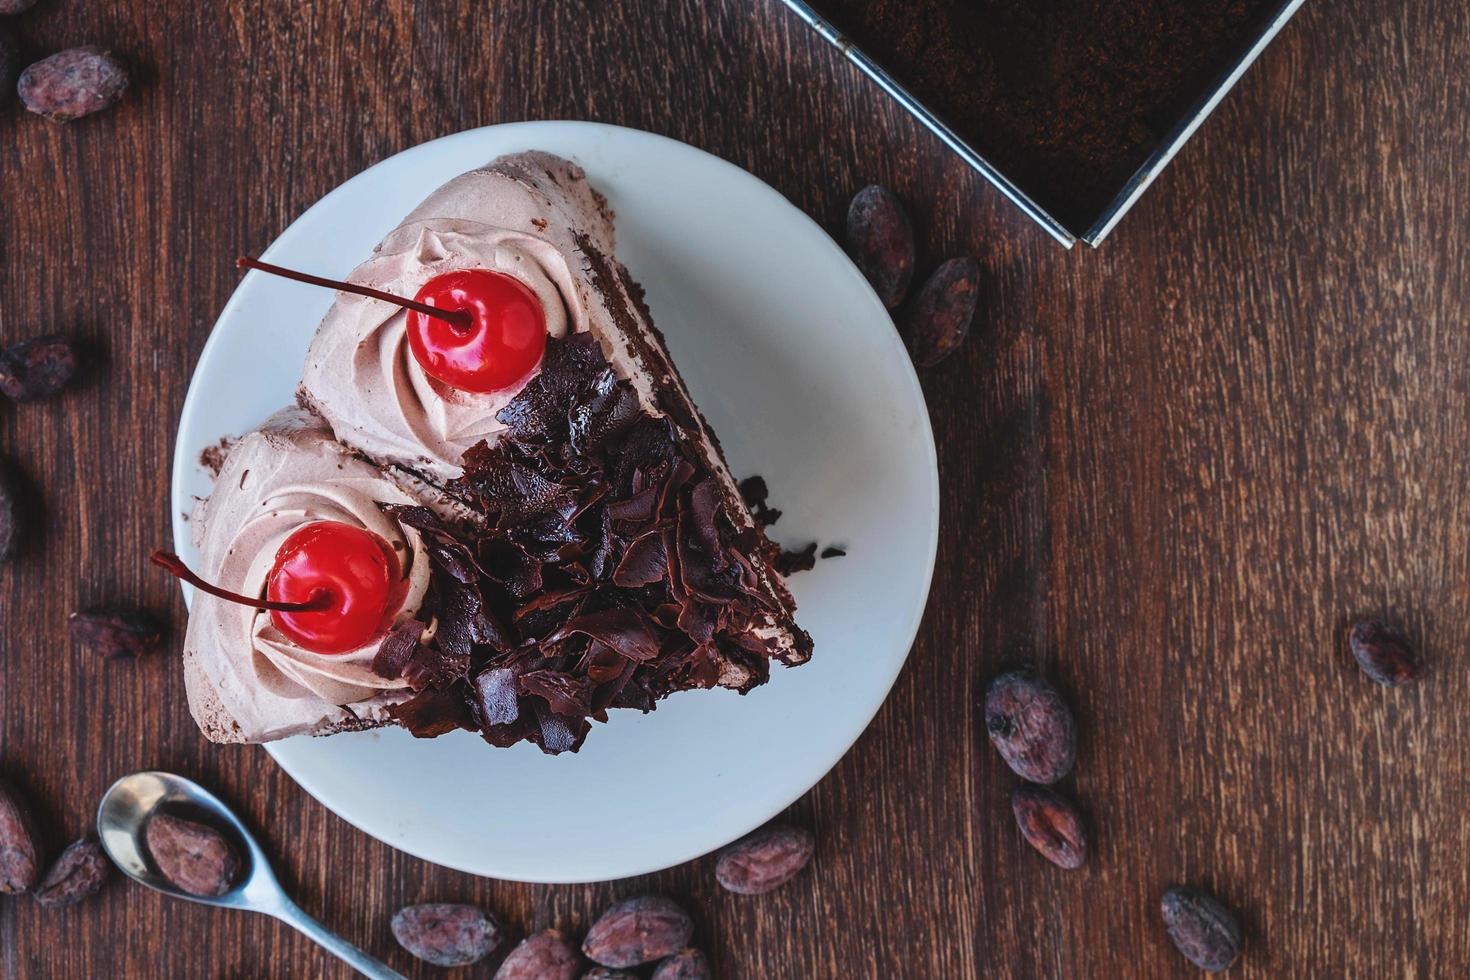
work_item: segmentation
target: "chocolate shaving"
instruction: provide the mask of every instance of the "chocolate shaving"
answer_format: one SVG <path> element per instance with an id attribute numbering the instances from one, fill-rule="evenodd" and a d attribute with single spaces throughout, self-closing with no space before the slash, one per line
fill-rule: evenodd
<path id="1" fill-rule="evenodd" d="M 605 684 L 616 680 L 628 673 L 628 665 L 635 662 L 624 657 L 615 649 L 594 639 L 589 645 L 579 666 L 595 684 Z"/>
<path id="2" fill-rule="evenodd" d="M 627 499 L 610 503 L 606 510 L 616 529 L 625 533 L 630 530 L 646 525 L 655 519 L 659 503 L 659 494 L 653 486 L 648 486 Z"/>
<path id="3" fill-rule="evenodd" d="M 513 617 L 518 621 L 536 613 L 558 608 L 581 598 L 589 593 L 590 588 L 583 586 L 561 590 L 545 592 L 516 609 Z"/>
<path id="4" fill-rule="evenodd" d="M 396 679 L 402 676 L 403 671 L 413 656 L 423 634 L 424 624 L 415 620 L 411 620 L 394 628 L 381 643 L 371 665 L 374 673 L 387 679 Z"/>
<path id="5" fill-rule="evenodd" d="M 587 399 L 589 387 L 594 398 L 606 374 L 610 372 L 596 338 L 591 333 L 580 333 L 564 340 L 554 340 L 548 343 L 541 370 L 495 418 L 513 432 L 517 442 L 548 444 L 568 441 L 570 410 L 578 403 Z"/>
<path id="6" fill-rule="evenodd" d="M 465 676 L 469 666 L 470 658 L 468 653 L 462 654 L 452 653 L 437 646 L 418 645 L 402 671 L 402 675 L 416 691 L 431 687 L 444 687 Z"/>
<path id="7" fill-rule="evenodd" d="M 520 690 L 522 694 L 543 698 L 554 713 L 565 716 L 585 716 L 589 711 L 589 685 L 586 679 L 578 679 L 561 671 L 546 669 L 526 673 L 520 677 Z"/>
<path id="8" fill-rule="evenodd" d="M 423 506 L 382 505 L 381 509 L 405 527 L 418 531 L 434 564 L 462 583 L 468 584 L 476 582 L 484 573 L 468 548 L 464 545 L 432 510 Z"/>
<path id="9" fill-rule="evenodd" d="M 817 545 L 815 541 L 799 550 L 782 550 L 773 565 L 782 576 L 789 576 L 796 573 L 809 570 L 815 567 L 815 560 Z"/>
<path id="10" fill-rule="evenodd" d="M 595 383 L 595 393 L 589 403 L 574 405 L 569 414 L 569 440 L 573 451 L 584 454 L 600 447 L 610 439 L 628 428 L 639 416 L 639 404 L 636 394 L 630 386 L 618 383 L 611 370 L 604 370 Z"/>
<path id="11" fill-rule="evenodd" d="M 503 587 L 514 600 L 523 600 L 543 589 L 542 563 L 534 559 L 521 547 L 505 539 L 486 538 L 481 543 L 480 551 L 481 563 L 487 576 Z"/>
<path id="12" fill-rule="evenodd" d="M 581 745 L 591 727 L 585 718 L 568 718 L 555 714 L 551 710 L 536 702 L 535 711 L 539 727 L 539 732 L 530 736 L 547 754 L 557 754 L 567 751 L 576 751 Z"/>
<path id="13" fill-rule="evenodd" d="M 633 608 L 615 608 L 578 617 L 570 621 L 552 638 L 552 642 L 578 632 L 609 647 L 630 660 L 647 661 L 657 657 L 660 651 L 660 642 L 653 625 L 646 615 Z"/>
<path id="14" fill-rule="evenodd" d="M 663 533 L 653 529 L 629 543 L 620 562 L 614 570 L 612 578 L 615 584 L 624 587 L 632 587 L 648 585 L 662 581 L 668 570 L 669 559 L 664 543 Z"/>
<path id="15" fill-rule="evenodd" d="M 480 576 L 480 572 L 467 548 L 456 542 L 447 543 L 439 540 L 428 539 L 425 543 L 431 559 L 435 565 L 448 573 L 461 583 L 468 584 L 476 582 Z"/>
<path id="16" fill-rule="evenodd" d="M 387 713 L 416 738 L 432 738 L 459 729 L 475 730 L 476 724 L 462 693 L 455 687 L 425 689 L 401 704 L 389 706 Z"/>
<path id="17" fill-rule="evenodd" d="M 514 723 L 519 717 L 518 686 L 516 682 L 516 671 L 510 668 L 498 668 L 484 671 L 475 678 L 473 694 L 481 723 L 487 726 L 502 726 Z"/>
<path id="18" fill-rule="evenodd" d="M 769 507 L 766 503 L 769 491 L 764 479 L 758 475 L 753 475 L 741 481 L 738 486 L 739 491 L 757 524 L 763 528 L 773 525 L 778 521 L 782 514 L 780 510 Z"/>
<path id="19" fill-rule="evenodd" d="M 384 513 L 398 520 L 400 524 L 423 532 L 442 533 L 446 530 L 438 516 L 429 507 L 382 504 L 381 508 Z"/>

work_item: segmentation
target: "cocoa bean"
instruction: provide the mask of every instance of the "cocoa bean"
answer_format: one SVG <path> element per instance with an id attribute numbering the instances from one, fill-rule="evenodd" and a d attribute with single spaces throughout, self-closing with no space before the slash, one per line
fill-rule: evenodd
<path id="1" fill-rule="evenodd" d="M 814 853 L 815 839 L 809 831 L 795 826 L 779 824 L 757 831 L 724 849 L 717 857 L 715 871 L 717 880 L 726 890 L 743 895 L 757 895 L 772 891 L 788 882 L 808 864 Z"/>
<path id="2" fill-rule="evenodd" d="M 0 456 L 0 562 L 14 557 L 19 553 L 22 542 L 22 504 L 23 488 L 19 477 L 4 458 Z"/>
<path id="3" fill-rule="evenodd" d="M 1010 768 L 1026 781 L 1045 785 L 1058 781 L 1070 771 L 1075 760 L 1076 746 L 1075 724 L 1070 710 L 1060 696 L 1051 686 L 1029 671 L 1013 671 L 998 676 L 989 685 L 985 700 L 985 723 L 990 740 Z"/>
<path id="4" fill-rule="evenodd" d="M 594 923 L 583 942 L 582 951 L 588 958 L 601 965 L 621 969 L 657 961 L 673 954 L 687 945 L 693 934 L 693 920 L 678 904 L 664 897 L 648 895 L 629 898 L 612 906 Z"/>
<path id="5" fill-rule="evenodd" d="M 481 960 L 499 946 L 504 929 L 497 919 L 472 904 L 428 903 L 402 908 L 391 918 L 391 930 L 398 943 L 411 954 L 436 966 L 449 967 L 467 965 Z"/>
<path id="6" fill-rule="evenodd" d="M 1082 814 L 1074 803 L 1047 787 L 1028 783 L 1017 786 L 1011 794 L 1012 809 L 1019 828 L 1029 844 L 1055 865 L 1065 869 L 1076 869 L 1084 863 L 1087 852 L 1087 839 Z"/>
<path id="7" fill-rule="evenodd" d="M 914 363 L 921 367 L 932 367 L 954 352 L 967 337 L 979 297 L 981 271 L 978 262 L 967 257 L 949 259 L 940 265 L 920 289 L 904 317 L 908 346 Z"/>
<path id="8" fill-rule="evenodd" d="M 237 876 L 240 866 L 240 859 L 234 846 L 220 833 L 212 827 L 165 813 L 155 813 L 145 826 L 145 840 L 148 851 L 161 874 L 185 892 L 203 897 L 217 897 L 229 891 Z"/>
<path id="9" fill-rule="evenodd" d="M 1161 912 L 1169 936 L 1181 953 L 1195 965 L 1209 972 L 1224 971 L 1238 956 L 1242 941 L 1241 929 L 1232 913 L 1216 899 L 1199 891 L 1176 886 L 1166 891 L 1161 900 Z"/>
<path id="10" fill-rule="evenodd" d="M 1376 682 L 1387 687 L 1395 687 L 1418 678 L 1423 672 L 1423 662 L 1405 634 L 1394 626 L 1378 620 L 1363 620 L 1355 624 L 1350 632 L 1349 643 L 1351 651 L 1365 673 Z"/>
<path id="11" fill-rule="evenodd" d="M 64 50 L 30 66 L 21 73 L 17 89 L 26 108 L 55 122 L 67 122 L 106 109 L 120 100 L 130 83 L 126 67 L 110 53 L 90 45 Z"/>
<path id="12" fill-rule="evenodd" d="M 91 838 L 84 838 L 69 845 L 48 871 L 34 893 L 35 900 L 47 907 L 72 905 L 93 894 L 100 889 L 108 877 L 111 865 L 99 843 Z"/>
<path id="13" fill-rule="evenodd" d="M 125 609 L 96 609 L 72 614 L 69 619 L 70 631 L 74 641 L 105 659 L 133 659 L 154 649 L 161 638 L 162 629 L 155 619 L 144 613 Z"/>
<path id="14" fill-rule="evenodd" d="M 28 10 L 36 4 L 39 0 L 0 0 L 0 16 L 9 16 L 21 13 Z"/>
<path id="15" fill-rule="evenodd" d="M 50 335 L 14 343 L 0 352 L 0 392 L 17 402 L 33 401 L 52 396 L 61 390 L 74 376 L 77 364 L 76 350 L 71 342 L 60 336 Z"/>
<path id="16" fill-rule="evenodd" d="M 614 970 L 603 967 L 596 967 L 582 975 L 581 980 L 640 980 L 635 974 L 619 970 Z"/>
<path id="17" fill-rule="evenodd" d="M 688 947 L 659 963 L 652 975 L 651 980 L 710 980 L 712 974 L 708 961 L 703 952 L 696 948 Z"/>
<path id="18" fill-rule="evenodd" d="M 34 823 L 28 804 L 15 788 L 0 781 L 0 893 L 13 894 L 25 892 L 35 885 L 40 872 L 40 851 Z"/>
<path id="19" fill-rule="evenodd" d="M 847 219 L 847 232 L 850 255 L 888 310 L 896 309 L 905 297 L 912 279 L 915 255 L 914 239 L 911 221 L 905 207 L 892 192 L 878 185 L 870 185 L 859 192 L 850 203 Z"/>
<path id="20" fill-rule="evenodd" d="M 508 955 L 495 974 L 493 980 L 575 980 L 581 961 L 576 951 L 558 929 L 547 929 L 526 938 Z"/>

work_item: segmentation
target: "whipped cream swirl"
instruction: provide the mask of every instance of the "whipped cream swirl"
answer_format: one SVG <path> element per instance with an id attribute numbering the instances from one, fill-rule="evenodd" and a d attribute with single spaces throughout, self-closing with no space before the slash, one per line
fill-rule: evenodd
<path id="1" fill-rule="evenodd" d="M 210 499 L 196 511 L 195 529 L 204 558 L 203 576 L 227 589 L 253 596 L 263 595 L 280 546 L 290 534 L 309 522 L 336 521 L 363 528 L 386 540 L 400 561 L 402 601 L 392 625 L 417 617 L 429 584 L 431 566 L 420 535 L 384 513 L 381 504 L 410 504 L 415 502 L 368 463 L 349 455 L 316 423 L 298 413 L 283 412 L 232 448 Z M 319 654 L 299 646 L 273 626 L 270 613 L 196 593 L 187 646 L 206 661 L 217 660 L 221 691 L 239 717 L 271 716 L 277 698 L 293 701 L 314 696 L 333 705 L 349 705 L 403 689 L 406 682 L 381 678 L 370 669 L 382 637 L 344 654 Z"/>
<path id="2" fill-rule="evenodd" d="M 280 544 L 300 526 L 319 521 L 337 521 L 365 528 L 388 542 L 398 556 L 404 577 L 403 602 L 394 620 L 394 626 L 414 617 L 421 604 L 430 579 L 428 559 L 418 535 L 382 513 L 369 488 L 350 482 L 284 486 L 261 503 L 257 516 L 243 523 L 235 535 L 220 571 L 220 580 L 240 583 L 239 590 L 248 595 L 263 594 Z M 370 669 L 382 637 L 346 654 L 325 655 L 304 649 L 278 631 L 267 612 L 240 607 L 249 636 L 242 638 L 256 654 L 255 674 L 262 687 L 287 698 L 303 689 L 337 705 L 365 700 L 384 691 L 406 687 L 406 681 L 382 679 Z"/>
<path id="3" fill-rule="evenodd" d="M 303 383 L 305 397 L 331 424 L 338 437 L 376 459 L 401 463 L 441 480 L 458 476 L 464 452 L 482 440 L 493 440 L 504 427 L 494 417 L 524 385 L 486 394 L 461 391 L 429 377 L 413 356 L 407 338 L 407 313 L 388 302 L 341 294 L 323 322 L 308 354 Z M 588 330 L 585 304 L 561 249 L 535 234 L 462 219 L 435 218 L 406 223 L 383 240 L 374 256 L 351 274 L 352 282 L 411 297 L 432 277 L 470 267 L 511 275 L 529 288 L 541 303 L 550 337 Z"/>

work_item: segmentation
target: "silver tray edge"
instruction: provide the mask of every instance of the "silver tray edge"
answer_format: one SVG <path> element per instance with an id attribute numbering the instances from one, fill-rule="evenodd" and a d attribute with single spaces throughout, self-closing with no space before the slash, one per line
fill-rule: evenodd
<path id="1" fill-rule="evenodd" d="M 1101 243 L 1288 22 L 1306 0 L 1285 0 L 1248 50 L 1144 162 L 1089 230 L 1078 236 L 1025 193 L 875 61 L 804 0 L 782 0 L 798 17 L 834 46 L 921 123 L 1062 245 L 1070 249 L 1079 238 L 1094 247 Z"/>

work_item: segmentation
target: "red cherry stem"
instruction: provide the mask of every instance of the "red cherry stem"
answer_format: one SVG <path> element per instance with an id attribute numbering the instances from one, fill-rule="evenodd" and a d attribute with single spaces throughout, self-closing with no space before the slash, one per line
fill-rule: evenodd
<path id="1" fill-rule="evenodd" d="M 252 607 L 264 611 L 295 612 L 307 612 L 324 611 L 334 604 L 332 595 L 324 589 L 305 602 L 279 602 L 253 598 L 218 587 L 205 581 L 186 566 L 176 554 L 156 549 L 150 556 L 150 561 L 181 580 L 206 593 L 224 600 Z"/>
<path id="2" fill-rule="evenodd" d="M 464 310 L 446 310 L 380 290 L 358 285 L 315 276 L 267 263 L 241 255 L 236 261 L 237 267 L 257 270 L 307 284 L 330 288 L 395 304 L 403 308 L 445 321 L 458 330 L 469 330 L 473 324 L 472 316 Z"/>

